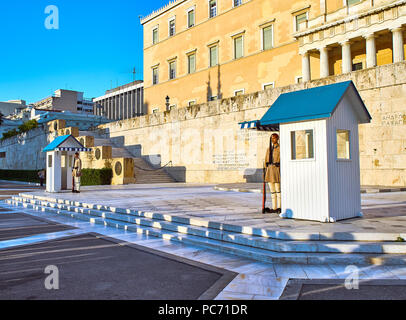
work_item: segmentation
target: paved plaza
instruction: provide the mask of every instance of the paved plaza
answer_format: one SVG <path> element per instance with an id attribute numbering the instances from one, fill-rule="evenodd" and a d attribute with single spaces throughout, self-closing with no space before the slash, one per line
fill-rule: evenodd
<path id="1" fill-rule="evenodd" d="M 167 213 L 175 215 L 245 224 L 260 225 L 264 223 L 275 228 L 283 228 L 289 230 L 298 228 L 312 232 L 331 232 L 332 228 L 349 231 L 377 233 L 386 232 L 399 232 L 398 228 L 404 225 L 405 193 L 363 194 L 364 219 L 354 219 L 334 224 L 324 224 L 315 222 L 288 220 L 282 220 L 277 216 L 260 214 L 260 194 L 219 191 L 215 190 L 213 185 L 175 184 L 177 185 L 139 185 L 84 187 L 81 194 L 64 193 L 60 194 L 47 194 L 42 191 L 32 190 L 33 194 L 75 200 L 83 202 L 103 204 L 107 206 Z M 43 243 L 45 247 L 52 246 L 52 241 L 85 235 L 95 234 L 167 254 L 171 257 L 178 258 L 233 272 L 231 279 L 213 298 L 219 300 L 274 300 L 282 297 L 289 280 L 296 279 L 308 280 L 321 279 L 335 279 L 341 283 L 352 273 L 348 265 L 335 264 L 317 265 L 266 263 L 193 245 L 176 242 L 115 228 L 82 221 L 44 211 L 11 206 L 2 202 L 0 214 L 9 219 L 9 214 L 28 215 L 37 221 L 47 221 L 55 225 L 60 224 L 74 229 L 36 234 L 0 241 L 1 253 L 4 259 L 6 250 L 32 250 L 33 246 Z M 365 280 L 406 280 L 406 266 L 368 265 L 370 266 L 358 266 L 358 272 L 361 283 Z M 51 258 L 47 262 L 58 265 L 58 261 Z M 307 288 L 311 289 L 318 285 L 310 283 Z M 107 295 L 102 296 L 114 299 L 114 295 Z M 342 289 L 335 297 L 343 294 Z M 164 296 L 170 299 L 178 296 Z M 375 292 L 379 295 L 379 291 L 374 287 Z M 105 288 L 100 284 L 101 291 Z M 142 299 L 142 294 L 136 298 Z"/>

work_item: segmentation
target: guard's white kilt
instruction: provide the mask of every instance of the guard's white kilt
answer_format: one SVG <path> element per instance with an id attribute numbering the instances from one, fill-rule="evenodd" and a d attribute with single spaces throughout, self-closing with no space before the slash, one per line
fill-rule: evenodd
<path id="1" fill-rule="evenodd" d="M 74 186 L 75 184 L 74 188 L 76 191 L 80 191 L 81 177 L 74 177 Z"/>

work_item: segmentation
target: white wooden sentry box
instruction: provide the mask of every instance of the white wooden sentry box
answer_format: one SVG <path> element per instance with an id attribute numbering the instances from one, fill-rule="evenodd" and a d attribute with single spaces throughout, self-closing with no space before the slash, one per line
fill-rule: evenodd
<path id="1" fill-rule="evenodd" d="M 280 138 L 281 164 L 281 188 L 282 210 L 281 217 L 327 222 L 332 222 L 361 216 L 359 147 L 358 124 L 370 122 L 371 117 L 352 81 L 349 81 L 330 85 L 282 94 L 257 124 L 259 128 L 269 127 L 274 128 L 279 124 Z"/>
<path id="2" fill-rule="evenodd" d="M 42 150 L 47 153 L 46 164 L 46 192 L 55 193 L 70 189 L 72 188 L 72 171 L 74 154 L 77 152 L 90 152 L 91 148 L 85 148 L 73 135 L 66 135 L 62 136 L 59 136 Z"/>

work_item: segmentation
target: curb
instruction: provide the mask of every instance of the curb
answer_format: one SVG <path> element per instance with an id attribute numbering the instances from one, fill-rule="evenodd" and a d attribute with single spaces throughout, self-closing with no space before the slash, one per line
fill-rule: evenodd
<path id="1" fill-rule="evenodd" d="M 4 180 L 0 180 L 0 182 L 15 184 L 27 185 L 40 186 L 40 183 L 28 182 L 20 181 Z M 45 187 L 45 182 L 44 185 Z"/>

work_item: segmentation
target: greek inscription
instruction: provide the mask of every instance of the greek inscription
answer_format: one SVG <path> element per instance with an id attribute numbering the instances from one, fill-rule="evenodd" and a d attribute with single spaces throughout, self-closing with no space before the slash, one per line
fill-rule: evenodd
<path id="1" fill-rule="evenodd" d="M 396 113 L 390 113 L 382 115 L 381 119 L 382 121 L 381 122 L 382 126 L 399 126 L 404 124 L 405 123 L 404 118 L 405 118 L 405 114 L 398 112 Z"/>
<path id="2" fill-rule="evenodd" d="M 223 171 L 232 170 L 239 170 L 247 168 L 249 166 L 249 162 L 245 153 L 224 152 L 226 153 L 221 154 L 217 154 L 213 155 L 213 158 L 212 163 L 216 165 L 217 165 L 217 170 Z"/>

